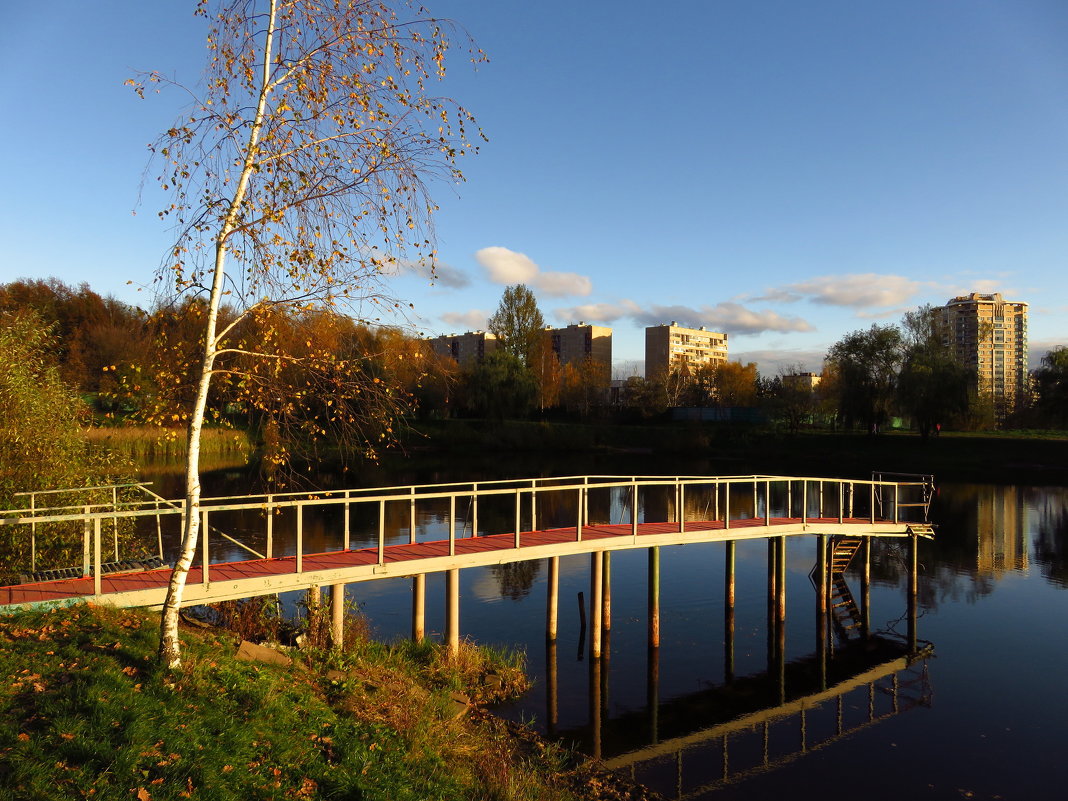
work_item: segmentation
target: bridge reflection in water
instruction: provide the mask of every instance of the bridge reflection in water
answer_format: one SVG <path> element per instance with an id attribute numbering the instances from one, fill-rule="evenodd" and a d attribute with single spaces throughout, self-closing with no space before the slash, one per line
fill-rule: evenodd
<path id="1" fill-rule="evenodd" d="M 741 679 L 656 705 L 655 651 L 650 654 L 650 707 L 613 719 L 604 736 L 594 730 L 595 749 L 612 755 L 602 761 L 607 768 L 620 771 L 671 799 L 697 799 L 726 785 L 780 766 L 888 718 L 920 706 L 930 705 L 932 696 L 927 660 L 933 651 L 929 645 L 909 654 L 903 642 L 873 636 L 865 643 L 838 651 L 830 661 L 829 685 L 821 689 L 816 656 L 790 663 L 784 670 L 791 692 L 785 701 L 779 692 L 783 676 L 764 674 Z M 591 707 L 602 703 L 603 666 L 594 661 L 591 670 Z M 693 731 L 694 720 L 705 720 L 703 727 Z"/>
<path id="2" fill-rule="evenodd" d="M 815 652 L 803 658 L 786 662 L 785 538 L 768 538 L 767 606 L 768 658 L 765 672 L 736 678 L 734 668 L 735 542 L 725 542 L 723 684 L 661 702 L 659 696 L 660 649 L 656 623 L 659 562 L 650 551 L 648 652 L 645 707 L 609 718 L 610 625 L 603 631 L 603 657 L 589 660 L 588 725 L 569 729 L 558 728 L 557 648 L 549 642 L 546 667 L 548 732 L 576 743 L 604 767 L 621 772 L 671 799 L 698 799 L 755 774 L 771 770 L 904 711 L 931 704 L 932 692 L 927 665 L 934 646 L 917 638 L 918 542 L 912 537 L 907 551 L 906 634 L 870 631 L 870 538 L 817 535 L 817 560 L 809 576 L 815 596 Z M 856 556 L 863 558 L 853 571 L 860 577 L 860 599 L 855 599 L 844 574 Z"/>

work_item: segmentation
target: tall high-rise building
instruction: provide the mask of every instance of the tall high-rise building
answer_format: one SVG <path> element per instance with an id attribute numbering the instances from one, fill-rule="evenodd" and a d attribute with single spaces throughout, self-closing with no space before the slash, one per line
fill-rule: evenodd
<path id="1" fill-rule="evenodd" d="M 697 329 L 681 327 L 674 320 L 669 324 L 646 327 L 645 372 L 647 378 L 677 369 L 691 369 L 712 363 L 725 363 L 727 359 L 727 337 L 726 333 L 710 332 L 704 326 Z"/>
<path id="2" fill-rule="evenodd" d="M 546 333 L 550 338 L 553 351 L 561 365 L 578 364 L 589 358 L 604 365 L 610 369 L 612 364 L 612 328 L 587 324 L 581 322 L 577 324 L 571 324 L 563 328 L 546 327 Z"/>
<path id="3" fill-rule="evenodd" d="M 971 293 L 951 299 L 941 310 L 946 341 L 954 350 L 961 363 L 977 371 L 979 395 L 991 398 L 999 418 L 1012 411 L 1019 397 L 1027 390 L 1029 383 L 1028 366 L 1027 303 L 1005 301 L 1000 293 L 990 294 Z"/>

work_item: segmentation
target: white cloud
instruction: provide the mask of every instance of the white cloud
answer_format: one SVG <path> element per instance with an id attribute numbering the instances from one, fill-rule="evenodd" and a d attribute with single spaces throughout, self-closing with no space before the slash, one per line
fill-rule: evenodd
<path id="1" fill-rule="evenodd" d="M 442 314 L 439 319 L 457 329 L 461 329 L 465 331 L 476 330 L 485 330 L 488 320 L 488 316 L 486 312 L 476 309 L 465 312 L 447 312 Z"/>
<path id="2" fill-rule="evenodd" d="M 438 261 L 432 263 L 425 260 L 414 261 L 405 259 L 394 258 L 387 261 L 382 269 L 385 274 L 397 276 L 405 274 L 411 274 L 431 282 L 451 288 L 458 289 L 467 287 L 471 281 L 470 277 L 462 271 L 446 263 Z"/>
<path id="3" fill-rule="evenodd" d="M 641 308 L 631 300 L 622 300 L 618 304 L 608 303 L 596 303 L 556 309 L 553 313 L 558 320 L 569 323 L 579 320 L 594 323 L 610 323 L 622 318 L 641 314 Z"/>
<path id="4" fill-rule="evenodd" d="M 734 302 L 723 302 L 715 305 L 696 308 L 679 305 L 664 306 L 654 305 L 646 309 L 631 300 L 624 299 L 616 303 L 594 303 L 556 309 L 553 314 L 556 319 L 565 322 L 585 321 L 590 322 L 611 323 L 623 318 L 629 318 L 640 325 L 649 326 L 659 325 L 674 321 L 683 326 L 694 327 L 705 326 L 715 331 L 733 334 L 758 334 L 766 331 L 783 332 L 803 332 L 815 330 L 814 326 L 802 318 L 784 316 L 770 310 L 756 311 Z"/>
<path id="5" fill-rule="evenodd" d="M 475 255 L 476 259 L 486 270 L 491 281 L 504 285 L 525 284 L 550 296 L 586 296 L 592 292 L 592 283 L 588 277 L 568 272 L 544 271 L 526 255 L 500 246 L 492 246 L 478 250 Z"/>
<path id="6" fill-rule="evenodd" d="M 703 325 L 717 331 L 733 334 L 757 334 L 768 331 L 783 332 L 803 332 L 815 330 L 814 326 L 802 318 L 784 316 L 771 310 L 755 311 L 735 302 L 724 302 L 711 306 L 703 306 L 699 309 L 679 305 L 665 306 L 654 305 L 647 311 L 632 315 L 637 322 L 647 325 L 657 325 L 676 320 L 680 325 L 696 327 Z"/>
<path id="7" fill-rule="evenodd" d="M 927 285 L 903 276 L 869 273 L 823 276 L 769 290 L 755 301 L 793 302 L 804 299 L 817 304 L 857 308 L 876 307 L 895 307 L 906 303 Z"/>

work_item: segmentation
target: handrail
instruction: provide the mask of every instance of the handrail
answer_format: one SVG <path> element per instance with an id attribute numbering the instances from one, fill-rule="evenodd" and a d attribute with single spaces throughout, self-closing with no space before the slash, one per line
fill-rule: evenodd
<path id="1" fill-rule="evenodd" d="M 522 523 L 529 518 L 531 532 L 539 525 L 538 500 L 550 493 L 564 493 L 563 510 L 575 503 L 574 540 L 581 542 L 587 528 L 599 524 L 589 518 L 590 492 L 618 491 L 621 517 L 629 507 L 630 540 L 637 546 L 640 524 L 652 522 L 677 522 L 680 534 L 700 530 L 686 521 L 684 505 L 687 498 L 714 498 L 714 516 L 705 520 L 726 530 L 732 529 L 732 504 L 737 517 L 760 522 L 770 529 L 774 518 L 781 523 L 800 523 L 804 530 L 816 521 L 841 525 L 862 522 L 900 524 L 898 503 L 890 520 L 876 512 L 876 496 L 891 488 L 897 501 L 906 487 L 928 487 L 926 483 L 764 475 L 647 477 L 630 475 L 558 477 L 367 488 L 276 495 L 212 497 L 203 498 L 199 510 L 203 535 L 200 544 L 201 576 L 206 588 L 210 581 L 210 534 L 215 533 L 260 559 L 273 558 L 274 513 L 281 509 L 295 509 L 295 573 L 303 573 L 305 508 L 344 507 L 344 529 L 340 551 L 350 550 L 350 509 L 353 504 L 377 504 L 377 564 L 386 565 L 386 504 L 408 503 L 410 521 L 416 520 L 415 506 L 430 501 L 448 501 L 448 555 L 457 555 L 457 539 L 465 539 L 468 517 L 472 518 L 472 538 L 480 534 L 476 518 L 479 498 L 514 498 L 514 549 L 522 548 Z M 61 522 L 81 521 L 83 529 L 83 568 L 95 575 L 94 592 L 99 595 L 101 560 L 101 525 L 105 519 L 157 518 L 157 535 L 162 543 L 159 520 L 165 516 L 186 516 L 185 502 L 167 499 L 139 484 L 149 500 L 117 504 L 108 510 L 100 505 L 82 505 L 76 513 L 68 506 L 14 511 L 0 512 L 0 526 Z M 211 516 L 221 512 L 258 511 L 265 516 L 266 556 L 211 525 Z M 663 520 L 650 521 L 643 491 L 655 488 L 674 491 L 656 502 L 665 503 Z M 857 485 L 870 485 L 869 508 L 854 509 Z M 462 530 L 457 534 L 457 499 L 471 500 Z M 801 481 L 802 510 L 797 517 L 793 508 L 793 484 Z M 414 522 L 410 522 L 409 538 L 415 542 Z M 813 498 L 819 503 L 814 517 L 810 505 Z M 810 483 L 819 490 L 810 494 Z"/>
<path id="2" fill-rule="evenodd" d="M 924 482 L 903 482 L 816 477 L 766 475 L 757 474 L 748 476 L 664 477 L 597 476 L 536 479 L 512 479 L 495 481 L 457 482 L 423 485 L 404 485 L 297 493 L 274 493 L 262 495 L 203 497 L 200 505 L 215 511 L 236 511 L 272 508 L 290 508 L 312 501 L 322 505 L 400 500 L 411 500 L 413 493 L 416 500 L 432 500 L 471 495 L 478 497 L 514 494 L 516 486 L 498 486 L 512 483 L 529 492 L 548 492 L 572 490 L 584 485 L 591 489 L 605 489 L 634 486 L 643 487 L 674 485 L 744 484 L 799 481 L 843 486 L 856 485 L 878 487 L 928 487 Z M 139 517 L 157 514 L 153 505 L 158 496 L 149 501 L 119 503 L 116 508 L 101 504 L 43 507 L 33 509 L 0 510 L 0 525 L 26 524 L 32 522 L 49 522 L 100 517 Z M 566 481 L 577 483 L 530 486 L 530 481 Z M 175 514 L 184 501 L 176 499 L 167 501 Z M 62 514 L 62 510 L 80 510 L 67 514 Z M 241 502 L 229 504 L 220 502 L 230 500 Z M 450 491 L 444 487 L 458 488 Z M 91 511 L 98 506 L 101 511 Z"/>

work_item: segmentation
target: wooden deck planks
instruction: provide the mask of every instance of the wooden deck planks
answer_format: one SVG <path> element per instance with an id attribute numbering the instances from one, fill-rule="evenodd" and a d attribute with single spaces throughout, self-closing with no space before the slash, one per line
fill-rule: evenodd
<path id="1" fill-rule="evenodd" d="M 76 578 L 0 587 L 0 606 L 60 601 L 93 596 L 94 585 L 91 577 Z M 209 564 L 209 581 L 221 582 L 296 573 L 296 556 Z M 374 564 L 380 559 L 377 547 L 302 555 L 302 568 L 304 573 Z M 156 570 L 106 575 L 101 580 L 102 595 L 166 587 L 172 573 L 168 568 Z M 401 543 L 384 546 L 384 562 L 391 564 L 449 556 L 449 540 L 416 543 Z M 456 555 L 515 550 L 515 533 L 457 538 L 454 547 Z M 576 527 L 520 532 L 520 549 L 576 541 Z M 633 534 L 632 523 L 583 525 L 581 535 L 582 541 L 600 541 L 613 538 L 630 538 Z M 639 537 L 679 532 L 678 522 L 639 523 L 637 532 Z M 768 521 L 762 517 L 730 520 L 730 529 L 763 528 Z M 725 529 L 724 522 L 718 521 L 686 521 L 685 530 L 702 531 Z M 202 568 L 194 565 L 189 572 L 188 584 L 203 583 Z M 770 520 L 771 525 L 795 525 L 802 522 L 800 518 L 775 517 Z M 839 518 L 806 518 L 808 523 L 838 524 Z M 845 518 L 841 522 L 852 524 L 867 524 L 869 519 Z"/>

